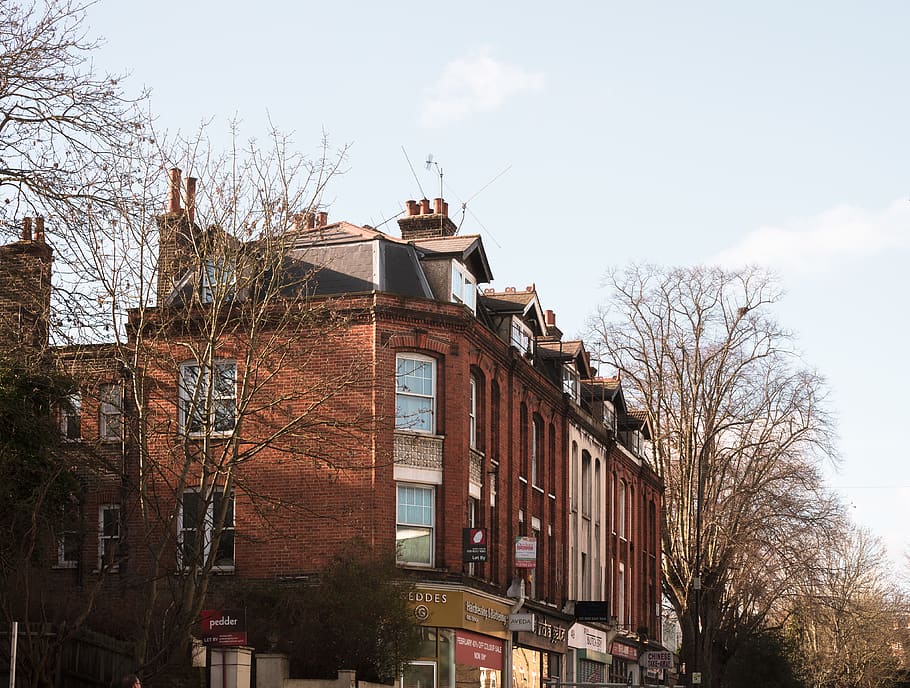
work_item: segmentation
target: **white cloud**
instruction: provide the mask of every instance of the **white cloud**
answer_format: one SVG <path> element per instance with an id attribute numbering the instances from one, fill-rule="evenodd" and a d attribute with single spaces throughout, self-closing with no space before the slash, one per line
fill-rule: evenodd
<path id="1" fill-rule="evenodd" d="M 453 60 L 447 64 L 441 76 L 428 91 L 420 110 L 420 124 L 425 127 L 436 128 L 460 121 L 475 113 L 495 110 L 517 94 L 540 92 L 544 86 L 544 76 L 540 73 L 531 73 L 518 66 L 507 64 L 492 57 L 489 50 L 485 48 L 471 55 Z"/>
<path id="2" fill-rule="evenodd" d="M 716 255 L 711 262 L 731 266 L 739 266 L 750 263 L 764 265 L 786 272 L 817 273 L 832 269 L 851 259 L 871 256 L 910 247 L 910 202 L 901 198 L 879 212 L 871 212 L 857 206 L 841 205 L 814 216 L 795 219 L 781 226 L 762 226 L 748 234 L 737 244 Z"/>

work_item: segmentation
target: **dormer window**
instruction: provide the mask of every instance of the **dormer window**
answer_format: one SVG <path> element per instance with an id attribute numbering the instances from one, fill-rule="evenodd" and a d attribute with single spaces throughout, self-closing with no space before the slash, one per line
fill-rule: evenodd
<path id="1" fill-rule="evenodd" d="M 533 334 L 528 326 L 517 317 L 513 317 L 511 329 L 511 345 L 515 346 L 521 353 L 529 355 L 533 353 Z"/>
<path id="2" fill-rule="evenodd" d="M 477 288 L 476 281 L 470 273 L 462 264 L 457 261 L 452 261 L 451 290 L 451 300 L 456 303 L 461 303 L 469 307 L 472 312 L 476 312 L 476 296 Z"/>
<path id="3" fill-rule="evenodd" d="M 609 431 L 615 431 L 616 415 L 612 404 L 605 401 L 602 405 L 602 413 L 603 423 Z"/>
<path id="4" fill-rule="evenodd" d="M 563 366 L 563 391 L 571 397 L 574 401 L 578 401 L 579 377 L 576 371 L 568 366 Z"/>
<path id="5" fill-rule="evenodd" d="M 230 300 L 233 296 L 236 283 L 236 272 L 234 262 L 223 258 L 216 260 L 206 260 L 204 265 L 203 282 L 200 292 L 200 301 L 205 304 Z"/>

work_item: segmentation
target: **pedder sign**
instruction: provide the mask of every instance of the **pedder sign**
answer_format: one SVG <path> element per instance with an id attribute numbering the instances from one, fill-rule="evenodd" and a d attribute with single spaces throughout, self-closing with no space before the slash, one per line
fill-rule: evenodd
<path id="1" fill-rule="evenodd" d="M 203 610 L 201 614 L 201 635 L 203 644 L 218 646 L 238 646 L 245 645 L 247 641 L 245 614 L 244 610 Z"/>

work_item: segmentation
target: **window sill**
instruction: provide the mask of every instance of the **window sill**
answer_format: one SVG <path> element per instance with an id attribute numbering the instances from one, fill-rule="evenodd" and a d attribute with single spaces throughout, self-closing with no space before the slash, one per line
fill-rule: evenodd
<path id="1" fill-rule="evenodd" d="M 78 562 L 65 562 L 61 563 L 57 562 L 59 563 L 53 565 L 51 569 L 58 570 L 72 570 L 78 568 Z"/>

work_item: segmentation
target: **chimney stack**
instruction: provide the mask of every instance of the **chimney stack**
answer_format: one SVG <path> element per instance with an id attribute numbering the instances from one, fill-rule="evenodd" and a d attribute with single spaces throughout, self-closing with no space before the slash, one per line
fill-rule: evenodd
<path id="1" fill-rule="evenodd" d="M 178 213 L 181 209 L 180 191 L 181 171 L 179 168 L 174 167 L 170 170 L 169 181 L 169 187 L 167 212 L 172 213 Z"/>
<path id="2" fill-rule="evenodd" d="M 35 218 L 35 241 L 38 243 L 44 244 L 45 242 L 44 219 L 41 215 Z"/>
<path id="3" fill-rule="evenodd" d="M 187 177 L 185 182 L 187 215 L 189 223 L 193 225 L 195 217 L 196 193 L 196 189 L 197 179 L 194 177 Z"/>
<path id="4" fill-rule="evenodd" d="M 406 201 L 406 211 L 404 216 L 398 219 L 402 238 L 407 241 L 451 237 L 457 233 L 457 227 L 448 216 L 448 204 L 441 198 L 434 199 L 432 210 L 430 201 L 425 198 L 419 201 L 410 200 Z"/>
<path id="5" fill-rule="evenodd" d="M 556 327 L 556 316 L 554 311 L 549 309 L 545 311 L 545 319 L 547 327 Z"/>
<path id="6" fill-rule="evenodd" d="M 32 221 L 31 217 L 25 217 L 22 219 L 21 238 L 22 241 L 32 241 Z"/>
<path id="7" fill-rule="evenodd" d="M 325 227 L 327 224 L 328 213 L 325 211 L 319 211 L 317 218 L 317 227 Z"/>

